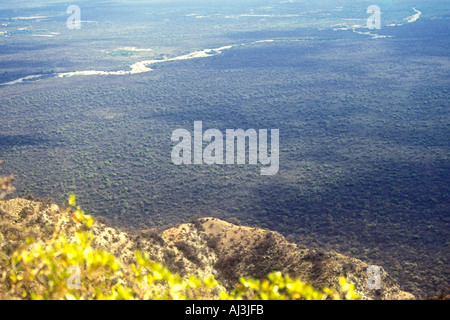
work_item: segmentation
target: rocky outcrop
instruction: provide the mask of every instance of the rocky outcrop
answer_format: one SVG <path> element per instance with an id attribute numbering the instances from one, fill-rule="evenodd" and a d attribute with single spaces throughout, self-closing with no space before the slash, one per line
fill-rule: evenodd
<path id="1" fill-rule="evenodd" d="M 300 247 L 288 241 L 278 233 L 268 230 L 237 225 L 214 218 L 206 217 L 163 229 L 153 229 L 136 232 L 125 232 L 97 221 L 91 229 L 96 236 L 93 246 L 109 251 L 126 263 L 132 262 L 136 248 L 147 253 L 151 259 L 165 264 L 169 269 L 182 275 L 195 274 L 205 277 L 213 274 L 225 288 L 234 287 L 241 276 L 261 278 L 273 271 L 279 271 L 309 283 L 318 288 L 327 287 L 338 288 L 339 276 L 345 276 L 348 282 L 354 283 L 357 292 L 365 299 L 415 299 L 412 294 L 402 291 L 393 279 L 380 267 L 381 285 L 379 290 L 369 289 L 367 285 L 368 276 L 367 269 L 369 265 L 360 260 L 332 252 Z M 0 201 L 0 251 L 11 251 L 17 243 L 21 241 L 21 230 L 28 228 L 30 234 L 38 238 L 50 237 L 54 222 L 54 214 L 58 215 L 59 209 L 56 205 L 22 199 L 13 199 L 6 201 Z M 62 227 L 69 238 L 73 235 L 76 225 L 69 219 L 65 220 Z"/>

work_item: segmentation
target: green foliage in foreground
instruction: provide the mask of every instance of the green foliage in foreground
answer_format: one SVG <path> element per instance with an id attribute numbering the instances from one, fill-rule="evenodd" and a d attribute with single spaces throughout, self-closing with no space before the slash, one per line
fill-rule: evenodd
<path id="1" fill-rule="evenodd" d="M 149 260 L 147 256 L 136 250 L 135 255 L 135 263 L 128 265 L 122 264 L 117 257 L 105 251 L 95 249 L 91 245 L 95 237 L 89 229 L 94 222 L 91 216 L 85 215 L 79 207 L 75 207 L 75 196 L 70 196 L 68 208 L 62 209 L 59 218 L 54 213 L 55 221 L 54 232 L 49 240 L 41 242 L 28 238 L 26 247 L 17 250 L 7 257 L 0 257 L 0 263 L 6 267 L 0 275 L 0 299 L 175 299 L 229 299 L 233 300 L 250 299 L 254 300 L 293 299 L 357 299 L 353 285 L 346 283 L 345 278 L 340 279 L 341 289 L 339 293 L 327 288 L 319 291 L 297 279 L 293 279 L 278 272 L 270 273 L 266 279 L 258 280 L 243 278 L 233 291 L 227 293 L 213 277 L 203 279 L 192 275 L 184 278 L 172 273 L 165 267 L 159 263 Z M 62 232 L 62 223 L 70 214 L 77 223 L 76 239 L 70 241 Z"/>

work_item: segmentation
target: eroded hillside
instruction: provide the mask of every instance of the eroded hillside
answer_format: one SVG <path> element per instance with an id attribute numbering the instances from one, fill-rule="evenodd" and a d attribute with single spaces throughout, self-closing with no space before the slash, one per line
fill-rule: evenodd
<path id="1" fill-rule="evenodd" d="M 256 278 L 262 278 L 272 271 L 278 271 L 300 279 L 318 288 L 326 287 L 337 288 L 339 284 L 339 277 L 345 276 L 348 281 L 354 283 L 356 291 L 365 299 L 413 299 L 414 296 L 401 290 L 394 280 L 381 267 L 381 290 L 367 290 L 367 263 L 333 252 L 328 252 L 300 247 L 288 241 L 278 233 L 267 230 L 237 225 L 214 218 L 206 217 L 163 229 L 152 229 L 135 232 L 125 232 L 102 223 L 99 218 L 90 229 L 95 236 L 94 247 L 105 250 L 115 255 L 124 263 L 132 263 L 136 249 L 146 252 L 152 260 L 163 263 L 172 271 L 182 275 L 194 274 L 205 278 L 212 275 L 227 289 L 234 287 L 241 276 Z M 44 239 L 51 236 L 55 220 L 51 213 L 58 215 L 60 208 L 54 204 L 23 199 L 13 199 L 6 201 L 0 201 L 0 254 L 7 255 L 25 243 L 27 237 L 38 239 Z M 75 222 L 67 218 L 62 223 L 63 232 L 70 238 L 74 238 Z"/>

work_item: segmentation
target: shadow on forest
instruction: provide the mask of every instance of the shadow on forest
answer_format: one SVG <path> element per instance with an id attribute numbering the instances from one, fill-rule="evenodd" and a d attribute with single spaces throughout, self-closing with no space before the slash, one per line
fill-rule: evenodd
<path id="1" fill-rule="evenodd" d="M 39 135 L 35 134 L 28 134 L 8 135 L 0 134 L 0 151 L 16 147 L 25 146 L 49 146 L 52 141 Z"/>

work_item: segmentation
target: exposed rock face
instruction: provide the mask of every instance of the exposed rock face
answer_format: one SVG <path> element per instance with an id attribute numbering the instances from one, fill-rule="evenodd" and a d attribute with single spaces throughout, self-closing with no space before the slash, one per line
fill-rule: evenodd
<path id="1" fill-rule="evenodd" d="M 151 259 L 163 263 L 173 271 L 182 274 L 195 274 L 206 277 L 213 274 L 224 287 L 231 288 L 236 284 L 240 276 L 262 278 L 272 271 L 279 271 L 309 283 L 318 288 L 327 287 L 338 287 L 339 276 L 345 276 L 349 282 L 355 283 L 356 290 L 365 299 L 415 299 L 412 294 L 402 291 L 391 277 L 381 267 L 381 290 L 371 290 L 367 289 L 367 264 L 359 260 L 336 253 L 300 248 L 296 244 L 289 242 L 278 233 L 262 229 L 235 225 L 215 218 L 201 218 L 189 223 L 185 223 L 162 230 L 151 229 L 135 233 L 127 233 L 98 222 L 92 227 L 92 232 L 97 236 L 93 245 L 113 253 L 125 263 L 132 262 L 136 248 L 148 253 Z M 14 242 L 20 241 L 20 230 L 25 226 L 30 227 L 37 236 L 44 237 L 51 234 L 53 219 L 51 211 L 58 212 L 59 208 L 55 205 L 45 205 L 39 202 L 20 199 L 6 201 L 0 201 L 0 251 L 14 249 Z M 70 237 L 74 231 L 74 222 L 66 221 L 63 225 L 64 231 Z M 18 233 L 17 237 L 11 238 L 12 233 Z"/>

